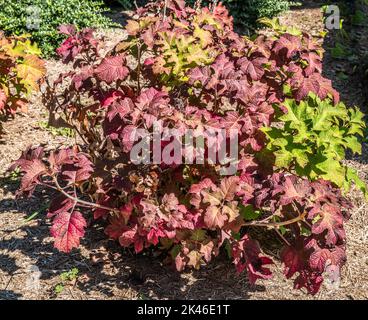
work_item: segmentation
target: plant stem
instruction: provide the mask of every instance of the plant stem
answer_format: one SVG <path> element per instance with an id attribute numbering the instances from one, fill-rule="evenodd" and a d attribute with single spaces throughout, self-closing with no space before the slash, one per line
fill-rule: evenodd
<path id="1" fill-rule="evenodd" d="M 303 220 L 306 215 L 306 212 L 304 212 L 304 213 L 295 218 L 292 219 L 287 221 L 279 222 L 275 222 L 263 223 L 255 221 L 250 222 L 248 223 L 244 223 L 243 226 L 247 226 L 266 227 L 277 228 L 295 223 Z"/>
<path id="2" fill-rule="evenodd" d="M 288 241 L 277 228 L 274 229 L 275 231 L 278 235 L 286 244 L 286 245 L 291 246 L 291 245 Z"/>
<path id="3" fill-rule="evenodd" d="M 137 48 L 138 50 L 138 58 L 137 75 L 137 82 L 138 90 L 138 94 L 140 94 L 141 90 L 140 78 L 141 74 L 141 44 L 138 44 Z"/>
<path id="4" fill-rule="evenodd" d="M 119 213 L 121 212 L 117 209 L 112 208 L 94 203 L 78 199 L 77 197 L 74 197 L 63 190 L 63 189 L 59 184 L 56 177 L 54 175 L 53 180 L 56 186 L 56 189 L 60 192 L 66 197 L 76 202 L 77 203 L 87 206 L 91 208 L 97 208 L 106 210 L 112 212 Z"/>

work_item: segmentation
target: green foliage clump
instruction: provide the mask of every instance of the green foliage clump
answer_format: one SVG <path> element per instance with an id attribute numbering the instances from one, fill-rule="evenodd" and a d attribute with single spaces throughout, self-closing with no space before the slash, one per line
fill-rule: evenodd
<path id="1" fill-rule="evenodd" d="M 30 33 L 34 41 L 38 43 L 42 51 L 44 57 L 52 56 L 64 37 L 59 34 L 57 28 L 63 24 L 73 24 L 80 28 L 89 27 L 106 27 L 111 23 L 109 19 L 103 16 L 103 1 L 85 0 L 20 0 L 14 1 L 0 0 L 0 29 L 4 31 L 8 34 L 19 35 L 26 33 Z"/>
<path id="2" fill-rule="evenodd" d="M 322 100 L 315 95 L 311 93 L 308 99 L 299 103 L 294 100 L 286 100 L 284 106 L 288 111 L 279 118 L 283 125 L 263 129 L 269 140 L 267 150 L 273 153 L 276 167 L 295 170 L 299 176 L 309 177 L 312 181 L 321 178 L 331 181 L 341 188 L 349 190 L 353 182 L 367 195 L 366 185 L 359 179 L 356 172 L 342 163 L 345 157 L 345 150 L 349 149 L 354 153 L 361 154 L 362 148 L 357 136 L 364 137 L 365 124 L 363 120 L 364 115 L 356 108 L 348 108 L 341 102 L 334 107 L 328 99 Z"/>

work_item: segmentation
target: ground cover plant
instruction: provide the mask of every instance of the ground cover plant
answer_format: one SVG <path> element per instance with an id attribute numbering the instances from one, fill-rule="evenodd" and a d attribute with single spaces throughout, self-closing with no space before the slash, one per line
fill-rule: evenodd
<path id="1" fill-rule="evenodd" d="M 367 194 L 366 187 L 354 170 L 345 166 L 343 162 L 346 151 L 361 152 L 359 140 L 365 127 L 361 111 L 345 106 L 330 81 L 322 76 L 322 50 L 308 34 L 294 30 L 280 30 L 273 35 L 249 39 L 234 32 L 232 18 L 222 4 L 197 10 L 185 6 L 184 0 L 154 2 L 137 10 L 135 18 L 127 23 L 128 38 L 106 54 L 101 54 L 99 40 L 90 28 L 79 32 L 71 25 L 63 25 L 59 31 L 68 37 L 57 51 L 64 63 L 72 65 L 74 70 L 61 75 L 54 83 L 49 83 L 44 93 L 44 101 L 50 111 L 57 114 L 79 135 L 81 142 L 70 148 L 63 148 L 46 154 L 41 147 L 27 149 L 10 169 L 20 168 L 23 173 L 20 194 L 31 195 L 37 186 L 55 189 L 61 194 L 52 201 L 47 214 L 53 221 L 51 233 L 59 250 L 67 252 L 78 246 L 89 221 L 96 219 L 105 219 L 107 236 L 118 241 L 124 247 L 133 247 L 137 254 L 150 247 L 162 251 L 168 263 L 173 263 L 179 271 L 187 267 L 198 268 L 207 263 L 222 250 L 226 250 L 238 272 L 247 272 L 250 283 L 271 277 L 272 259 L 261 252 L 265 239 L 250 235 L 253 228 L 264 228 L 285 242 L 280 257 L 284 264 L 286 278 L 294 277 L 296 289 L 304 287 L 312 294 L 317 293 L 324 279 L 333 283 L 339 280 L 340 270 L 346 261 L 344 224 L 349 218 L 351 205 L 345 195 L 350 188 L 357 187 Z M 224 164 L 204 159 L 203 163 L 188 164 L 172 160 L 134 162 L 130 156 L 139 140 L 139 128 L 154 136 L 157 121 L 160 125 L 159 134 L 175 128 L 179 134 L 191 129 L 202 141 L 203 154 L 207 156 L 212 146 L 206 131 L 219 128 L 226 132 L 222 142 L 228 142 L 237 137 L 236 172 L 230 175 L 223 175 Z M 175 137 L 160 140 L 159 148 L 163 153 L 179 139 Z M 184 148 L 179 160 L 187 155 Z"/>
<path id="2" fill-rule="evenodd" d="M 39 58 L 40 52 L 36 44 L 32 44 L 30 40 L 25 36 L 7 38 L 0 30 L 0 120 L 4 121 L 8 118 L 15 115 L 17 111 L 27 111 L 27 99 L 32 91 L 39 90 L 39 85 L 45 73 L 44 62 Z M 1 130 L 1 121 L 0 123 L 0 132 Z"/>

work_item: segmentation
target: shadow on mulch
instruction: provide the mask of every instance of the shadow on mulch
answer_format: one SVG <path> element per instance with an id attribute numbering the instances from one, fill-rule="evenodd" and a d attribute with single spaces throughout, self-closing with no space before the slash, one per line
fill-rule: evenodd
<path id="1" fill-rule="evenodd" d="M 1 290 L 0 288 L 0 300 L 15 300 L 21 298 L 21 294 L 15 293 L 14 291 L 10 290 Z"/>
<path id="2" fill-rule="evenodd" d="M 104 15 L 108 18 L 110 18 L 113 23 L 116 24 L 120 25 L 123 29 L 126 26 L 127 22 L 127 20 L 131 18 L 131 11 L 127 11 L 122 8 L 121 6 L 115 5 L 110 5 L 109 8 L 110 10 L 106 12 L 104 12 Z"/>
<path id="3" fill-rule="evenodd" d="M 17 270 L 18 270 L 15 259 L 5 254 L 0 254 L 0 270 L 1 270 L 10 274 L 12 274 Z"/>

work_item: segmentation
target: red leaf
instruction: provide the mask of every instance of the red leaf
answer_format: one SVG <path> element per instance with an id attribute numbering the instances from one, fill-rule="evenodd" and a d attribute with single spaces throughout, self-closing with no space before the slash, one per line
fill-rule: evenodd
<path id="1" fill-rule="evenodd" d="M 204 221 L 207 227 L 211 229 L 222 228 L 229 217 L 225 214 L 223 214 L 219 207 L 213 206 L 211 206 L 207 208 L 206 213 L 205 211 Z"/>
<path id="2" fill-rule="evenodd" d="M 74 204 L 75 206 L 75 201 L 67 197 L 62 194 L 60 194 L 60 195 L 53 199 L 48 210 L 47 217 L 47 218 L 51 218 L 60 214 L 63 212 L 66 212 L 73 208 Z"/>
<path id="3" fill-rule="evenodd" d="M 223 199 L 228 200 L 226 201 L 231 201 L 233 200 L 235 195 L 240 189 L 239 181 L 239 177 L 237 176 L 230 176 L 232 177 L 227 177 L 222 180 L 221 183 L 220 188 L 223 195 Z"/>
<path id="4" fill-rule="evenodd" d="M 326 232 L 326 245 L 332 245 L 336 244 L 340 240 L 345 239 L 345 232 L 343 226 L 343 218 L 341 212 L 339 208 L 326 203 L 321 208 L 317 207 L 313 210 L 313 214 L 319 216 L 317 222 L 313 223 L 312 228 L 312 234 L 322 234 Z"/>
<path id="5" fill-rule="evenodd" d="M 125 98 L 123 99 L 119 99 L 113 102 L 109 107 L 108 111 L 106 115 L 110 122 L 117 116 L 121 119 L 131 111 L 134 109 L 134 105 L 131 99 L 129 98 Z"/>
<path id="6" fill-rule="evenodd" d="M 75 153 L 74 152 L 71 148 L 63 148 L 65 149 L 61 149 L 56 152 L 52 151 L 50 154 L 49 159 L 48 158 L 51 168 L 55 171 L 59 171 L 63 165 L 68 164 L 73 164 L 73 159 L 72 159 Z"/>
<path id="7" fill-rule="evenodd" d="M 308 52 L 310 53 L 305 53 L 300 57 L 308 63 L 308 65 L 304 70 L 304 71 L 307 77 L 311 75 L 315 72 L 322 73 L 322 64 L 321 57 L 317 54 L 313 52 Z"/>
<path id="8" fill-rule="evenodd" d="M 82 68 L 81 68 L 80 72 L 75 74 L 72 78 L 72 82 L 76 90 L 81 90 L 81 88 L 86 87 L 91 84 L 91 80 L 90 80 L 93 74 L 93 70 L 90 66 L 86 66 Z"/>
<path id="9" fill-rule="evenodd" d="M 318 292 L 323 281 L 323 277 L 317 272 L 312 272 L 308 270 L 302 270 L 297 278 L 295 279 L 294 286 L 295 289 L 302 289 L 300 288 L 304 287 L 307 289 L 310 294 L 314 295 Z"/>
<path id="10" fill-rule="evenodd" d="M 120 244 L 124 247 L 128 247 L 133 244 L 134 244 L 135 252 L 138 253 L 142 251 L 144 246 L 144 244 L 143 239 L 139 237 L 137 224 L 136 226 L 130 227 L 126 227 L 125 230 L 119 238 L 119 240 Z"/>
<path id="11" fill-rule="evenodd" d="M 122 139 L 123 151 L 126 152 L 130 152 L 134 145 L 136 136 L 136 127 L 132 125 L 128 125 L 124 127 L 121 137 Z"/>
<path id="12" fill-rule="evenodd" d="M 111 239 L 118 240 L 120 237 L 127 229 L 125 221 L 122 217 L 112 216 L 109 220 L 110 224 L 105 228 L 105 234 L 107 234 Z"/>
<path id="13" fill-rule="evenodd" d="M 280 190 L 283 193 L 280 198 L 280 205 L 287 205 L 293 202 L 293 201 L 297 201 L 304 204 L 305 197 L 310 193 L 311 189 L 308 181 L 303 180 L 299 180 L 296 176 L 289 176 L 285 179 L 284 183 L 277 188 L 276 189 L 273 194 L 277 194 Z"/>
<path id="14" fill-rule="evenodd" d="M 137 106 L 139 110 L 146 110 L 150 111 L 154 114 L 159 110 L 168 105 L 169 100 L 167 92 L 159 91 L 153 88 L 149 88 L 141 93 L 139 97 L 137 99 L 136 106 Z"/>
<path id="15" fill-rule="evenodd" d="M 35 188 L 39 183 L 39 177 L 48 172 L 47 168 L 42 161 L 43 153 L 43 148 L 40 147 L 35 149 L 28 148 L 17 161 L 14 162 L 8 170 L 13 170 L 19 167 L 24 174 L 21 181 L 20 191 L 30 195 L 32 194 Z"/>
<path id="16" fill-rule="evenodd" d="M 289 34 L 286 33 L 281 36 L 275 43 L 273 50 L 278 56 L 283 57 L 283 56 L 289 59 L 296 53 L 300 51 L 301 47 L 301 42 L 299 37 Z"/>
<path id="17" fill-rule="evenodd" d="M 337 247 L 333 249 L 326 249 L 328 248 L 321 249 L 319 248 L 312 253 L 309 259 L 309 263 L 312 269 L 318 271 L 322 273 L 325 271 L 326 267 L 330 265 L 334 265 L 340 267 L 344 264 L 346 260 L 346 256 L 345 251 L 342 247 Z"/>
<path id="18" fill-rule="evenodd" d="M 111 207 L 113 202 L 115 199 L 115 197 L 113 197 L 109 194 L 103 194 L 103 197 L 97 201 L 97 204 L 108 207 Z M 105 218 L 106 218 L 109 213 L 109 211 L 105 209 L 100 208 L 96 208 L 94 211 L 94 219 Z"/>
<path id="19" fill-rule="evenodd" d="M 296 90 L 295 97 L 298 101 L 302 100 L 309 95 L 310 92 L 314 93 L 318 95 L 320 88 L 320 79 L 315 77 L 314 74 L 313 76 L 304 78 L 305 77 L 296 78 L 295 76 L 292 80 L 292 85 L 295 90 Z"/>
<path id="20" fill-rule="evenodd" d="M 191 84 L 195 84 L 197 82 L 201 83 L 204 87 L 207 83 L 211 75 L 211 69 L 209 68 L 202 68 L 196 67 L 190 71 L 190 82 Z"/>
<path id="21" fill-rule="evenodd" d="M 253 284 L 255 283 L 257 279 L 270 279 L 272 276 L 272 272 L 267 268 L 263 266 L 273 264 L 273 261 L 269 258 L 260 256 L 260 250 L 258 242 L 250 239 L 246 234 L 240 241 L 235 241 L 232 246 L 232 253 L 235 265 L 239 273 L 246 269 L 250 283 Z"/>
<path id="22" fill-rule="evenodd" d="M 74 183 L 78 183 L 83 182 L 89 179 L 93 171 L 94 171 L 92 162 L 88 158 L 87 156 L 81 153 L 77 153 L 73 158 L 73 164 L 67 164 L 63 165 L 62 170 L 62 177 L 64 180 L 74 184 Z"/>
<path id="23" fill-rule="evenodd" d="M 241 58 L 238 62 L 238 66 L 239 65 L 241 70 L 252 80 L 260 80 L 263 76 L 265 72 L 263 65 L 269 61 L 267 59 L 263 57 L 259 57 L 254 59 L 249 60 L 248 58 L 244 57 L 245 58 Z"/>
<path id="24" fill-rule="evenodd" d="M 123 80 L 127 77 L 129 73 L 129 69 L 125 65 L 125 56 L 121 55 L 117 56 L 113 56 L 109 57 L 103 59 L 101 63 L 95 70 L 96 75 L 100 80 L 104 81 L 109 84 L 115 81 L 119 80 Z"/>
<path id="25" fill-rule="evenodd" d="M 208 90 L 215 90 L 218 95 L 229 94 L 233 92 L 241 91 L 247 84 L 247 80 L 243 77 L 241 72 L 236 70 L 234 64 L 225 54 L 221 54 L 221 55 L 217 57 L 215 61 L 211 66 L 207 66 L 203 68 L 195 68 L 189 73 L 190 83 L 194 85 L 197 81 L 201 83 L 202 87 Z"/>
<path id="26" fill-rule="evenodd" d="M 198 194 L 204 189 L 215 187 L 215 185 L 210 178 L 205 178 L 197 184 L 195 184 L 191 185 L 189 192 L 189 193 L 194 194 Z"/>
<path id="27" fill-rule="evenodd" d="M 299 272 L 305 268 L 305 255 L 303 250 L 298 250 L 300 249 L 296 246 L 293 247 L 287 246 L 282 250 L 281 255 L 281 259 L 284 264 L 284 273 L 287 278 L 291 278 L 296 272 Z"/>
<path id="28" fill-rule="evenodd" d="M 101 102 L 102 107 L 106 107 L 110 106 L 113 102 L 120 98 L 122 98 L 124 97 L 124 93 L 122 91 L 112 90 L 114 91 L 109 91 L 107 94 L 102 97 Z"/>
<path id="29" fill-rule="evenodd" d="M 71 212 L 63 212 L 56 216 L 53 222 L 53 225 L 51 229 L 51 234 L 55 239 L 54 246 L 61 251 L 66 253 L 70 252 L 73 248 L 77 248 L 80 243 L 80 238 L 84 236 L 85 231 L 84 230 L 87 225 L 86 221 L 80 212 L 76 211 Z"/>
<path id="30" fill-rule="evenodd" d="M 324 99 L 331 95 L 333 99 L 335 104 L 339 102 L 340 97 L 338 92 L 333 89 L 331 80 L 326 79 L 322 77 L 319 73 L 314 73 L 309 77 L 304 77 L 299 74 L 295 75 L 291 80 L 291 84 L 295 93 L 295 97 L 298 101 L 302 100 L 306 97 L 312 92 L 319 96 L 320 99 Z"/>
<path id="31" fill-rule="evenodd" d="M 70 37 L 65 40 L 62 43 L 59 48 L 56 49 L 57 54 L 62 58 L 63 63 L 68 63 L 71 61 L 79 54 L 82 49 L 77 41 L 74 37 Z"/>
<path id="32" fill-rule="evenodd" d="M 226 129 L 229 137 L 230 135 L 230 131 L 232 130 L 236 131 L 234 130 L 241 131 L 239 130 L 243 127 L 242 126 L 240 123 L 241 119 L 242 121 L 242 116 L 238 114 L 238 113 L 234 111 L 231 111 L 227 113 L 224 118 L 221 119 L 221 123 L 222 127 Z"/>
<path id="33" fill-rule="evenodd" d="M 163 238 L 165 237 L 165 233 L 161 230 L 158 228 L 151 228 L 147 235 L 147 239 L 148 243 L 150 243 L 154 245 L 157 245 L 159 242 L 159 238 Z"/>
<path id="34" fill-rule="evenodd" d="M 65 25 L 62 25 L 58 28 L 59 32 L 60 33 L 71 36 L 73 36 L 75 35 L 77 30 L 76 29 L 74 25 L 69 25 L 63 24 Z"/>

